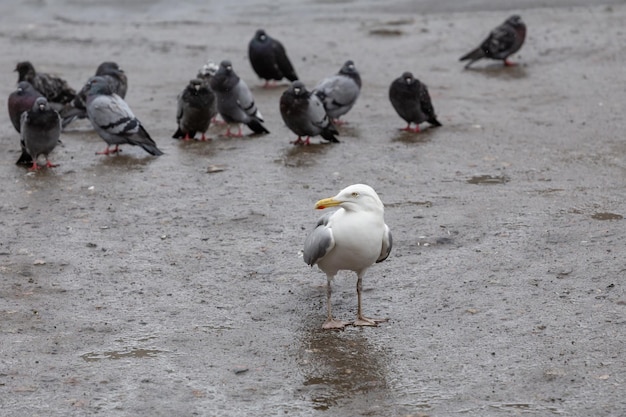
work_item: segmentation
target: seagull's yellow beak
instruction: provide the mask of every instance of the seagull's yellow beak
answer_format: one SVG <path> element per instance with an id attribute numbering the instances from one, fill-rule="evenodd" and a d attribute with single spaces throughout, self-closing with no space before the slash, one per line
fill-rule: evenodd
<path id="1" fill-rule="evenodd" d="M 335 200 L 335 199 L 331 197 L 332 198 L 327 198 L 320 200 L 315 204 L 315 208 L 321 210 L 326 208 L 331 207 L 337 206 L 341 204 L 341 201 Z"/>

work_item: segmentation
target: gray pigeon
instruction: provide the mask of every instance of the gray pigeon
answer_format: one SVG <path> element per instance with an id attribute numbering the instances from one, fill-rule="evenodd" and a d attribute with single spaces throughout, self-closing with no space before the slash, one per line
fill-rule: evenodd
<path id="1" fill-rule="evenodd" d="M 469 60 L 465 68 L 469 68 L 471 64 L 480 59 L 484 58 L 488 58 L 496 60 L 502 60 L 505 66 L 516 65 L 508 60 L 508 57 L 518 51 L 522 46 L 525 40 L 526 32 L 526 26 L 519 15 L 513 15 L 502 24 L 490 32 L 487 38 L 482 42 L 480 46 L 460 58 L 460 61 Z"/>
<path id="2" fill-rule="evenodd" d="M 353 61 L 348 60 L 336 75 L 327 78 L 323 80 L 315 87 L 314 92 L 322 101 L 328 115 L 337 123 L 339 123 L 339 118 L 350 110 L 355 103 L 359 95 L 362 83 L 359 73 L 356 69 Z"/>
<path id="3" fill-rule="evenodd" d="M 203 80 L 197 79 L 192 79 L 183 91 L 178 97 L 177 104 L 177 117 L 178 130 L 174 133 L 173 138 L 181 138 L 184 140 L 194 139 L 196 132 L 200 132 L 202 141 L 207 140 L 205 134 L 209 127 L 212 119 L 216 114 L 216 99 L 215 95 L 208 85 Z"/>
<path id="4" fill-rule="evenodd" d="M 18 63 L 15 69 L 18 73 L 18 83 L 22 81 L 27 81 L 48 100 L 49 104 L 56 103 L 65 104 L 72 101 L 76 94 L 75 90 L 72 89 L 65 80 L 46 73 L 37 73 L 31 62 L 27 61 L 23 61 Z"/>
<path id="5" fill-rule="evenodd" d="M 419 124 L 423 122 L 428 122 L 434 127 L 441 126 L 441 123 L 437 120 L 427 87 L 413 76 L 411 72 L 404 72 L 401 77 L 394 80 L 391 84 L 389 90 L 389 98 L 393 107 L 401 118 L 405 120 L 408 124 L 403 130 L 413 132 L 420 132 Z M 411 129 L 411 123 L 415 123 L 415 128 Z"/>
<path id="6" fill-rule="evenodd" d="M 218 71 L 210 80 L 210 84 L 217 97 L 217 107 L 219 113 L 228 125 L 226 136 L 242 137 L 241 123 L 245 124 L 256 133 L 270 133 L 263 124 L 263 119 L 261 114 L 255 104 L 253 96 L 250 90 L 244 81 L 237 76 L 233 69 L 230 61 L 224 60 L 220 64 Z M 230 124 L 234 123 L 238 124 L 238 132 L 235 136 L 230 131 Z"/>
<path id="7" fill-rule="evenodd" d="M 98 76 L 89 78 L 87 92 L 87 114 L 94 128 L 107 144 L 107 148 L 103 151 L 96 154 L 107 154 L 120 152 L 119 145 L 128 144 L 142 147 L 147 152 L 156 156 L 164 154 L 158 148 L 139 120 L 135 117 L 128 105 L 119 95 L 113 93 L 111 85 L 105 78 Z M 108 149 L 111 145 L 116 145 L 113 150 Z"/>
<path id="8" fill-rule="evenodd" d="M 39 169 L 37 161 L 40 156 L 44 156 L 46 160 L 46 166 L 51 168 L 57 166 L 49 161 L 48 156 L 59 142 L 61 127 L 61 120 L 59 114 L 49 106 L 48 101 L 45 97 L 38 97 L 35 102 L 31 110 L 22 113 L 21 118 L 21 137 L 22 155 L 16 164 L 25 164 L 29 157 L 32 162 L 30 170 L 35 171 Z"/>
<path id="9" fill-rule="evenodd" d="M 32 109 L 35 102 L 38 97 L 42 97 L 42 94 L 38 91 L 27 81 L 23 81 L 18 83 L 17 89 L 9 95 L 8 102 L 8 109 L 11 122 L 19 134 L 20 130 L 20 120 L 22 113 Z"/>
<path id="10" fill-rule="evenodd" d="M 308 145 L 310 142 L 310 137 L 320 135 L 328 141 L 338 143 L 340 141 L 335 137 L 338 133 L 332 122 L 326 113 L 322 103 L 318 97 L 307 90 L 304 84 L 300 81 L 294 81 L 291 85 L 282 95 L 280 99 L 280 109 L 281 115 L 287 127 L 293 131 L 298 137 L 294 144 L 301 144 Z M 305 141 L 301 138 L 305 136 Z"/>
<path id="11" fill-rule="evenodd" d="M 125 98 L 128 87 L 128 83 L 127 76 L 117 63 L 110 61 L 105 61 L 99 65 L 94 76 L 101 76 L 109 82 L 114 93 L 118 94 L 121 98 Z M 86 96 L 88 85 L 87 83 L 76 95 L 72 101 L 63 108 L 60 112 L 63 122 L 63 128 L 76 119 L 82 119 L 87 117 L 86 110 Z"/>
<path id="12" fill-rule="evenodd" d="M 248 53 L 251 65 L 256 74 L 265 81 L 264 87 L 269 87 L 271 80 L 279 80 L 286 78 L 291 81 L 296 81 L 298 77 L 287 55 L 284 47 L 281 42 L 269 36 L 263 29 L 259 29 L 251 41 L 249 42 Z"/>

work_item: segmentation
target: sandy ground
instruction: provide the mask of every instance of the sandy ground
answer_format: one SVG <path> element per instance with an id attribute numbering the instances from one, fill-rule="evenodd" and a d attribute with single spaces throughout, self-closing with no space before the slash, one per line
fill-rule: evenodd
<path id="1" fill-rule="evenodd" d="M 131 79 L 127 101 L 166 154 L 156 159 L 128 145 L 119 157 L 95 156 L 105 145 L 85 121 L 71 125 L 51 159 L 61 167 L 32 174 L 15 165 L 19 140 L 4 111 L 0 113 L 0 229 L 0 415 L 7 416 L 280 416 L 495 416 L 504 415 L 623 416 L 625 412 L 626 344 L 625 244 L 626 146 L 624 139 L 626 6 L 528 8 L 520 12 L 530 28 L 526 44 L 515 58 L 521 65 L 512 69 L 486 62 L 468 71 L 456 60 L 509 15 L 510 11 L 467 11 L 420 14 L 405 2 L 391 2 L 388 10 L 321 1 L 286 8 L 252 5 L 253 13 L 211 14 L 215 2 L 178 9 L 173 19 L 143 18 L 143 9 L 85 15 L 58 12 L 34 1 L 2 18 L 0 89 L 5 98 L 15 87 L 14 63 L 28 58 L 42 71 L 60 74 L 78 89 L 102 60 L 116 60 Z M 313 210 L 314 202 L 358 181 L 372 185 L 383 199 L 395 246 L 388 260 L 371 268 L 365 279 L 365 313 L 391 319 L 377 328 L 349 328 L 342 332 L 321 331 L 325 310 L 325 275 L 303 263 L 300 248 L 320 213 Z M 364 77 L 362 95 L 340 130 L 342 144 L 295 147 L 277 109 L 283 87 L 262 90 L 246 59 L 247 42 L 259 26 L 283 41 L 303 81 L 310 87 L 352 58 Z M 174 140 L 176 96 L 205 60 L 227 58 L 252 88 L 271 134 L 240 139 L 225 139 L 221 125 L 210 128 L 211 143 L 181 143 Z M 408 135 L 387 100 L 388 83 L 408 69 L 428 85 L 443 128 Z M 356 313 L 355 276 L 345 273 L 336 280 L 333 300 L 336 316 L 349 319 Z"/>

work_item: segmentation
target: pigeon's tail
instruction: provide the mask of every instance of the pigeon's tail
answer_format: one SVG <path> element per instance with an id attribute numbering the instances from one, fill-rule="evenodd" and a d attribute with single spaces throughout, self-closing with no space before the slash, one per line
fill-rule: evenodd
<path id="1" fill-rule="evenodd" d="M 22 152 L 20 158 L 16 161 L 16 165 L 27 165 L 29 166 L 33 164 L 33 160 L 30 154 L 24 149 L 22 149 Z"/>
<path id="2" fill-rule="evenodd" d="M 459 61 L 469 60 L 470 62 L 466 65 L 466 69 L 468 67 L 474 62 L 480 59 L 485 57 L 485 53 L 481 47 L 478 47 L 460 58 Z"/>
<path id="3" fill-rule="evenodd" d="M 296 73 L 292 70 L 291 72 L 287 72 L 285 75 L 285 76 L 288 80 L 292 82 L 297 80 L 299 79 Z"/>
<path id="4" fill-rule="evenodd" d="M 163 155 L 163 152 L 157 147 L 155 142 L 150 136 L 143 126 L 140 125 L 139 131 L 138 135 L 127 139 L 130 144 L 142 147 L 144 150 L 152 155 L 157 156 Z"/>
<path id="5" fill-rule="evenodd" d="M 443 125 L 434 117 L 431 118 L 426 121 L 433 127 L 440 127 Z"/>
<path id="6" fill-rule="evenodd" d="M 66 105 L 59 113 L 61 117 L 62 121 L 62 127 L 64 128 L 72 122 L 77 119 L 83 119 L 87 117 L 86 110 L 77 108 L 70 105 Z"/>
<path id="7" fill-rule="evenodd" d="M 322 138 L 323 138 L 333 143 L 340 143 L 340 142 L 336 137 L 335 135 L 339 135 L 339 133 L 333 123 L 329 121 L 329 122 L 323 129 L 321 133 Z"/>
<path id="8" fill-rule="evenodd" d="M 248 127 L 256 133 L 258 134 L 263 133 L 270 133 L 263 125 L 260 121 L 254 118 L 252 118 L 247 124 Z"/>
<path id="9" fill-rule="evenodd" d="M 179 139 L 179 138 L 183 138 L 185 135 L 179 127 L 173 135 L 172 138 Z"/>
<path id="10" fill-rule="evenodd" d="M 153 145 L 145 143 L 137 143 L 137 145 L 142 147 L 144 150 L 152 155 L 157 156 L 163 155 L 163 152 L 159 149 L 158 149 L 156 145 Z"/>
<path id="11" fill-rule="evenodd" d="M 336 138 L 335 134 L 337 134 L 336 130 L 324 129 L 321 133 L 322 138 L 323 138 L 328 141 L 334 143 L 340 143 L 340 141 Z"/>

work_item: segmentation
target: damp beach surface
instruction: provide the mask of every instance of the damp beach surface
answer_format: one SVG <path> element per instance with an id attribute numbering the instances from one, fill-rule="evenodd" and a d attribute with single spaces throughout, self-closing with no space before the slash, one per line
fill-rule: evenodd
<path id="1" fill-rule="evenodd" d="M 0 4 L 2 62 L 0 88 L 5 99 L 15 87 L 15 63 L 28 59 L 41 71 L 59 74 L 78 90 L 102 60 L 116 60 L 129 76 L 127 102 L 166 155 L 154 159 L 137 147 L 125 146 L 119 156 L 96 156 L 105 145 L 84 119 L 69 126 L 50 159 L 61 166 L 32 173 L 14 164 L 19 155 L 19 139 L 5 111 L 0 113 L 0 228 L 0 415 L 15 416 L 244 416 L 435 416 L 454 415 L 619 416 L 626 410 L 624 347 L 626 343 L 625 245 L 626 155 L 623 80 L 626 8 L 622 3 L 588 6 L 581 2 L 557 2 L 549 9 L 529 0 L 511 9 L 489 1 L 467 2 L 341 1 L 147 2 L 50 0 Z M 364 279 L 364 314 L 390 319 L 378 327 L 323 331 L 326 276 L 302 262 L 301 246 L 320 215 L 313 203 L 353 183 L 371 184 L 382 198 L 395 244 L 389 259 L 370 268 Z M 279 114 L 278 100 L 286 85 L 264 90 L 247 61 L 247 43 L 260 26 L 282 42 L 303 82 L 310 88 L 352 58 L 364 81 L 361 96 L 339 130 L 341 144 L 296 147 Z M 228 59 L 251 88 L 271 135 L 224 138 L 225 126 L 211 126 L 209 143 L 174 141 L 176 96 L 207 60 Z M 405 125 L 387 101 L 389 83 L 407 70 L 427 84 L 442 127 L 415 134 L 398 130 Z M 486 60 L 465 71 L 458 59 L 512 13 L 519 13 L 529 27 L 525 46 L 512 58 L 520 64 L 510 69 Z M 356 317 L 356 275 L 342 272 L 334 282 L 333 311 L 339 319 Z"/>

